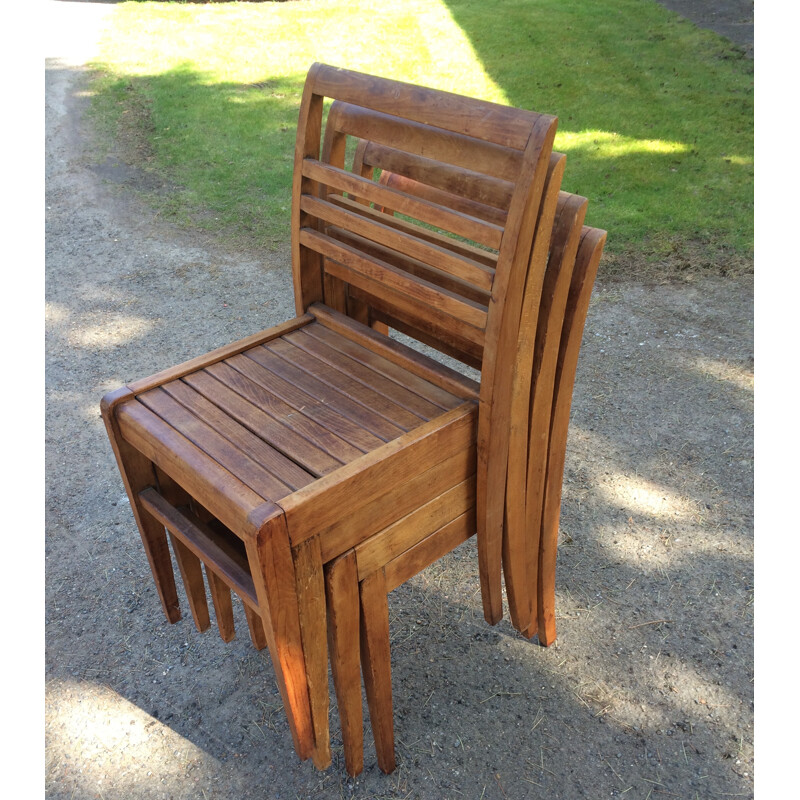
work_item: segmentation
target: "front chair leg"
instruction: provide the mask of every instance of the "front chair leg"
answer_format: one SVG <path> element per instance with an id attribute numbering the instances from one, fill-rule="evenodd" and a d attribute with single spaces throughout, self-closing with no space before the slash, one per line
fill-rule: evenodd
<path id="1" fill-rule="evenodd" d="M 315 741 L 312 759 L 316 768 L 322 770 L 327 769 L 331 762 L 329 723 L 329 695 L 324 574 L 319 539 L 313 536 L 296 547 L 293 552 L 299 618 Z"/>
<path id="2" fill-rule="evenodd" d="M 388 601 L 384 569 L 383 567 L 362 580 L 360 584 L 361 628 L 361 656 L 364 681 L 379 767 L 385 773 L 390 773 L 396 768 L 394 746 Z"/>
<path id="3" fill-rule="evenodd" d="M 351 550 L 325 566 L 325 582 L 328 618 L 328 637 L 331 666 L 341 725 L 346 769 L 353 778 L 363 771 L 363 716 L 362 711 L 359 625 L 359 587 L 355 552 Z"/>
<path id="4" fill-rule="evenodd" d="M 245 601 L 244 605 L 246 617 L 250 633 L 252 643 L 256 650 L 263 650 L 267 645 L 267 641 L 262 620 L 258 612 L 251 608 L 249 604 Z"/>
<path id="5" fill-rule="evenodd" d="M 105 396 L 101 404 L 102 415 L 121 475 L 141 537 L 165 616 L 170 623 L 178 622 L 181 615 L 167 537 L 164 527 L 145 510 L 139 500 L 139 492 L 148 487 L 158 485 L 153 464 L 122 438 L 115 416 L 115 409 L 118 403 L 132 394 L 129 389 L 124 387 Z"/>

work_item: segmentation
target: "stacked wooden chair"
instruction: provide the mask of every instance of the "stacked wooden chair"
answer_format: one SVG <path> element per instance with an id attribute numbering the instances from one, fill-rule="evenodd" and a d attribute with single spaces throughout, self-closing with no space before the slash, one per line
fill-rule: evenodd
<path id="1" fill-rule="evenodd" d="M 168 545 L 170 539 L 196 625 L 201 631 L 210 625 L 203 575 L 204 568 L 221 634 L 227 641 L 234 635 L 231 590 L 242 598 L 253 644 L 269 649 L 297 753 L 324 770 L 330 763 L 328 668 L 330 662 L 339 707 L 347 770 L 356 775 L 363 767 L 362 673 L 381 770 L 394 769 L 387 593 L 477 532 L 484 616 L 492 625 L 502 618 L 501 572 L 514 627 L 548 645 L 553 639 L 555 553 L 566 435 L 575 368 L 589 296 L 606 234 L 583 226 L 586 200 L 559 191 L 565 158 L 552 152 L 555 118 L 317 64 L 308 74 L 299 114 L 292 207 L 292 262 L 297 318 L 105 396 L 103 415 L 167 618 L 174 623 L 180 616 Z M 388 335 L 391 328 L 480 370 L 479 384 Z"/>

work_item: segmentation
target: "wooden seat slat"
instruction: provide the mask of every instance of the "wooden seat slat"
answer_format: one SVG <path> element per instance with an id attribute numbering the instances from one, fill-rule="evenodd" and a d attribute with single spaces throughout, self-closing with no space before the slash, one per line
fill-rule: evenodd
<path id="1" fill-rule="evenodd" d="M 382 393 L 339 370 L 334 368 L 317 354 L 291 340 L 283 340 L 279 343 L 271 344 L 267 350 L 280 356 L 294 365 L 323 381 L 328 386 L 356 403 L 361 407 L 367 407 L 387 420 L 404 432 L 414 428 L 422 421 L 419 415 L 413 413 Z M 262 355 L 258 350 L 252 357 L 261 359 Z"/>
<path id="2" fill-rule="evenodd" d="M 258 402 L 262 395 L 258 388 L 265 389 L 283 400 L 297 411 L 293 416 L 300 414 L 309 418 L 340 439 L 350 444 L 360 452 L 366 452 L 381 444 L 386 439 L 376 435 L 337 410 L 331 404 L 329 399 L 321 399 L 303 390 L 295 384 L 270 371 L 253 359 L 244 354 L 230 359 L 219 367 L 235 370 L 248 380 L 236 390 L 253 402 Z M 230 379 L 227 383 L 236 389 Z"/>
<path id="3" fill-rule="evenodd" d="M 185 377 L 182 381 L 173 381 L 163 385 L 162 389 L 205 422 L 228 438 L 230 442 L 263 466 L 283 483 L 294 490 L 313 481 L 315 476 L 270 444 L 267 437 L 259 434 L 259 420 L 262 414 L 257 407 L 235 402 L 233 409 L 226 407 L 225 398 L 203 390 L 204 384 L 220 385 L 203 371 Z"/>
<path id="4" fill-rule="evenodd" d="M 463 402 L 462 398 L 417 375 L 413 374 L 398 364 L 383 357 L 359 343 L 338 335 L 323 325 L 308 326 L 307 333 L 321 339 L 356 361 L 360 362 L 371 369 L 391 379 L 444 410 L 451 409 Z"/>
<path id="5" fill-rule="evenodd" d="M 185 381 L 230 413 L 235 415 L 240 423 L 257 431 L 266 422 L 272 429 L 273 425 L 264 419 L 264 414 L 304 439 L 313 447 L 325 452 L 340 463 L 346 463 L 367 451 L 351 443 L 311 416 L 302 412 L 299 408 L 282 400 L 280 396 L 258 384 L 226 362 L 210 366 L 206 372 L 186 377 Z M 243 356 L 237 356 L 231 361 L 253 363 Z"/>
<path id="6" fill-rule="evenodd" d="M 325 430 L 352 446 L 353 450 L 349 454 L 342 453 L 346 461 L 379 446 L 387 439 L 377 435 L 339 411 L 331 404 L 330 399 L 321 399 L 267 369 L 256 361 L 243 354 L 241 358 L 232 358 L 219 367 L 235 370 L 243 381 L 235 385 L 232 380 L 225 381 L 251 402 L 259 403 L 264 389 L 286 401 L 296 411 L 292 413 L 292 420 L 298 415 L 307 417 L 315 422 Z"/>
<path id="7" fill-rule="evenodd" d="M 418 395 L 393 379 L 377 372 L 367 365 L 353 358 L 338 348 L 335 338 L 316 335 L 316 330 L 299 332 L 285 339 L 341 373 L 355 380 L 365 388 L 371 389 L 425 422 L 441 413 L 441 407 Z"/>
<path id="8" fill-rule="evenodd" d="M 213 404 L 197 392 L 197 403 L 204 401 L 224 410 L 229 425 L 235 424 L 251 431 L 302 469 L 317 477 L 337 468 L 345 462 L 333 456 L 281 421 L 249 401 L 220 381 L 209 375 L 205 376 L 199 373 L 192 376 L 185 376 L 183 380 L 187 385 L 191 381 L 213 397 Z M 191 439 L 191 419 L 175 415 L 175 427 Z M 198 440 L 204 436 L 213 437 L 202 427 L 197 433 Z M 265 499 L 275 500 L 275 495 L 267 493 Z M 208 369 L 217 371 L 217 365 L 211 365 Z M 163 404 L 165 413 L 171 409 Z M 187 430 L 182 430 L 179 424 L 184 424 Z M 144 400 L 148 398 L 146 394 L 139 396 Z M 274 398 L 270 396 L 269 401 L 273 402 Z M 221 421 L 214 424 L 225 424 Z"/>
<path id="9" fill-rule="evenodd" d="M 303 161 L 302 173 L 305 177 L 338 191 L 346 192 L 351 196 L 361 198 L 438 228 L 462 236 L 466 239 L 497 249 L 500 245 L 503 231 L 501 227 L 413 196 L 392 188 L 381 185 L 342 169 L 325 164 L 315 159 L 308 158 Z"/>
<path id="10" fill-rule="evenodd" d="M 210 458 L 228 471 L 265 500 L 279 499 L 291 493 L 289 488 L 209 425 L 171 397 L 163 388 L 156 388 L 139 395 L 137 399 L 164 422 L 199 448 Z M 320 453 L 313 466 L 305 465 L 313 474 L 324 474 L 321 470 L 331 471 L 340 465 L 324 453 Z"/>
<path id="11" fill-rule="evenodd" d="M 315 376 L 314 370 L 319 367 L 314 359 L 287 342 L 275 342 L 272 347 L 249 351 L 248 357 L 272 373 L 292 382 L 297 386 L 318 400 L 329 405 L 339 413 L 362 426 L 368 431 L 384 441 L 388 441 L 404 433 L 406 429 L 378 411 L 373 405 L 365 405 L 362 400 L 370 401 L 373 397 L 369 391 L 362 392 L 361 399 L 355 398 L 341 387 L 333 386 L 329 380 L 324 381 Z"/>

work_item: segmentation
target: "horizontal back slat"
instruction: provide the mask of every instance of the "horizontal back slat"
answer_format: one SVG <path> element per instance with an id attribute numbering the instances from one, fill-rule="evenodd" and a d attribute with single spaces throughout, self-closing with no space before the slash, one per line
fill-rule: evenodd
<path id="1" fill-rule="evenodd" d="M 411 179 L 415 182 L 438 189 L 463 198 L 468 198 L 477 203 L 490 206 L 502 212 L 502 217 L 504 221 L 513 190 L 513 183 L 480 173 L 470 169 L 440 162 L 426 157 L 413 154 L 373 142 L 369 142 L 363 154 L 363 163 Z"/>
<path id="2" fill-rule="evenodd" d="M 491 290 L 493 271 L 484 265 L 454 253 L 437 245 L 422 240 L 408 232 L 398 231 L 374 219 L 370 219 L 336 205 L 306 195 L 301 201 L 301 208 L 319 219 L 364 237 L 373 242 L 381 242 L 403 254 L 422 261 L 467 282 L 475 285 L 487 291 Z"/>
<path id="3" fill-rule="evenodd" d="M 436 267 L 408 256 L 389 247 L 372 241 L 346 230 L 330 227 L 326 233 L 336 240 L 354 245 L 367 254 L 420 278 L 460 297 L 473 301 L 486 309 L 490 299 L 490 292 L 473 284 L 452 275 Z"/>
<path id="4" fill-rule="evenodd" d="M 491 269 L 493 273 L 497 263 L 497 253 L 493 251 L 479 248 L 467 242 L 444 235 L 434 230 L 422 227 L 399 217 L 365 205 L 347 197 L 330 195 L 327 201 L 341 206 L 391 228 L 408 233 L 422 241 L 429 242 L 437 246 L 451 251 Z"/>
<path id="5" fill-rule="evenodd" d="M 384 114 L 365 108 L 336 101 L 329 111 L 328 125 L 345 134 L 407 153 L 419 155 L 435 161 L 474 171 L 479 164 L 481 173 L 512 182 L 518 177 L 521 160 L 520 151 L 515 148 L 500 146 L 484 140 L 472 138 L 398 117 L 391 114 Z"/>
<path id="6" fill-rule="evenodd" d="M 319 183 L 354 196 L 359 197 L 438 228 L 442 229 L 487 246 L 498 249 L 501 243 L 503 231 L 501 227 L 460 213 L 389 187 L 383 186 L 342 169 L 324 164 L 314 159 L 305 159 L 302 169 L 303 175 Z"/>
<path id="7" fill-rule="evenodd" d="M 326 65 L 315 65 L 309 73 L 314 93 L 367 107 L 373 110 L 393 115 L 519 150 L 525 147 L 536 119 L 545 115 L 449 93 L 374 76 L 369 76 Z"/>
<path id="8" fill-rule="evenodd" d="M 303 229 L 300 233 L 300 243 L 336 262 L 325 268 L 332 273 L 355 284 L 368 288 L 376 283 L 394 292 L 404 295 L 409 301 L 430 306 L 453 318 L 453 322 L 461 321 L 480 330 L 486 324 L 486 310 L 475 303 L 458 297 L 415 276 L 404 273 L 391 265 L 364 255 L 359 250 L 310 229 Z"/>
<path id="9" fill-rule="evenodd" d="M 459 329 L 455 326 L 445 327 L 431 315 L 423 313 L 424 309 L 413 308 L 410 304 L 393 303 L 391 298 L 386 298 L 383 294 L 371 293 L 355 286 L 350 291 L 354 299 L 370 307 L 372 316 L 375 320 L 410 336 L 477 369 L 481 367 L 484 342 L 482 333 L 463 327 Z"/>
<path id="10" fill-rule="evenodd" d="M 414 179 L 396 173 L 382 172 L 380 179 L 381 184 L 441 205 L 445 205 L 463 214 L 501 226 L 505 224 L 507 215 L 504 211 L 489 205 L 477 202 L 469 198 L 449 193 L 444 190 L 421 183 Z"/>
<path id="11" fill-rule="evenodd" d="M 495 353 L 499 331 L 515 327 L 518 302 L 513 299 L 527 266 L 529 249 L 556 120 L 551 116 L 318 64 L 310 70 L 302 100 L 295 158 L 295 179 L 292 217 L 294 278 L 298 311 L 318 302 L 385 333 L 387 324 L 480 369 L 483 352 Z M 344 163 L 355 147 L 354 162 Z"/>

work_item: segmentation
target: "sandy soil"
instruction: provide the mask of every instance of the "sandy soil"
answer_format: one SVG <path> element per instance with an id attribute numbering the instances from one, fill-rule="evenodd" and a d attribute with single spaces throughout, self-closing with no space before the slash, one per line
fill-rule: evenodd
<path id="1" fill-rule="evenodd" d="M 558 581 L 558 643 L 547 650 L 520 638 L 506 621 L 493 628 L 482 622 L 474 543 L 469 543 L 392 594 L 390 603 L 398 769 L 390 777 L 378 772 L 368 730 L 364 773 L 354 782 L 344 772 L 336 709 L 333 703 L 334 764 L 325 774 L 296 759 L 267 654 L 252 649 L 238 608 L 239 639 L 225 646 L 213 630 L 198 635 L 188 617 L 173 626 L 165 623 L 99 414 L 99 398 L 109 389 L 292 316 L 288 254 L 243 255 L 161 222 L 133 193 L 143 174 L 113 158 L 97 163 L 87 119 L 82 65 L 107 4 L 50 2 L 47 74 L 47 268 L 46 793 L 49 798 L 505 798 L 672 798 L 753 797 L 753 290 L 751 277 L 713 277 L 689 271 L 680 281 L 597 281 L 579 366 L 566 471 Z M 716 25 L 723 5 L 738 13 L 752 4 L 665 3 L 711 8 Z M 64 31 L 77 22 L 86 39 L 65 38 Z"/>

